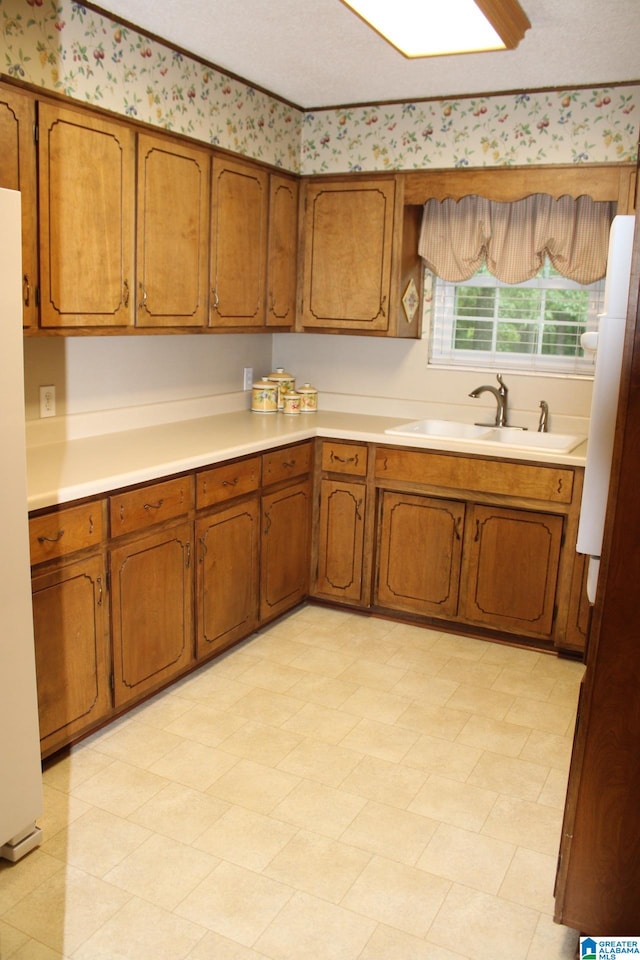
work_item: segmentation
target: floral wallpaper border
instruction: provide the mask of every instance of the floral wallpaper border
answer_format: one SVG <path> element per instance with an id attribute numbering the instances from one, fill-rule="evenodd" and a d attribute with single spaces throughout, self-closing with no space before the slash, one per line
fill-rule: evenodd
<path id="1" fill-rule="evenodd" d="M 640 113 L 640 83 L 613 87 L 420 101 L 304 112 L 71 0 L 0 0 L 0 73 L 55 92 L 303 174 L 517 164 L 636 162 Z"/>

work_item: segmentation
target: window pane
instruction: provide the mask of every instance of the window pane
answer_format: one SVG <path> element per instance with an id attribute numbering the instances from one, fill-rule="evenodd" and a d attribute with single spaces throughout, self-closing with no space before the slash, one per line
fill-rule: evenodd
<path id="1" fill-rule="evenodd" d="M 457 318 L 455 325 L 454 349 L 459 350 L 491 350 L 492 346 L 493 330 L 493 322 L 470 319 L 466 319 Z"/>
<path id="2" fill-rule="evenodd" d="M 529 323 L 501 322 L 498 325 L 498 339 L 497 348 L 499 352 L 531 354 L 536 352 L 537 342 L 537 326 Z"/>
<path id="3" fill-rule="evenodd" d="M 493 319 L 497 292 L 495 288 L 480 286 L 458 286 L 456 290 L 456 313 L 458 317 L 489 317 Z"/>
<path id="4" fill-rule="evenodd" d="M 430 345 L 430 363 L 470 365 L 498 369 L 506 365 L 512 369 L 553 371 L 560 373 L 593 373 L 593 358 L 582 351 L 579 338 L 586 329 L 596 329 L 597 315 L 603 310 L 604 280 L 588 286 L 582 286 L 563 277 L 546 261 L 537 277 L 516 286 L 497 281 L 483 266 L 470 280 L 456 284 L 433 278 L 432 334 Z"/>

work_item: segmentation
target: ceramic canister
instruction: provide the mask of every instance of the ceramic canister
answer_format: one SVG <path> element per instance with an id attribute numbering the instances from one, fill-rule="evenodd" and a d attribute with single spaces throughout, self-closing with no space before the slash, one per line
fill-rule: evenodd
<path id="1" fill-rule="evenodd" d="M 288 373 L 281 367 L 277 367 L 275 371 L 269 374 L 266 379 L 276 384 L 278 388 L 278 398 L 277 403 L 279 411 L 284 409 L 284 397 L 287 392 L 295 390 L 295 377 Z"/>
<path id="2" fill-rule="evenodd" d="M 252 383 L 251 409 L 253 412 L 266 413 L 277 413 L 278 407 L 278 388 L 277 384 L 265 379 Z"/>
<path id="3" fill-rule="evenodd" d="M 301 395 L 295 391 L 289 391 L 284 395 L 283 404 L 284 402 L 283 413 L 286 415 L 299 415 L 301 411 Z"/>
<path id="4" fill-rule="evenodd" d="M 300 406 L 301 412 L 316 412 L 318 408 L 318 390 L 306 382 L 305 384 L 299 387 L 298 391 L 300 395 Z"/>

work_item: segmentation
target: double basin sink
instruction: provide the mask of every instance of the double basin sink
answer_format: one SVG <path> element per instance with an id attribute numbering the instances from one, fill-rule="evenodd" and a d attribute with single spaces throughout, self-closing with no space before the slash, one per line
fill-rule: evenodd
<path id="1" fill-rule="evenodd" d="M 496 427 L 488 425 L 479 425 L 462 422 L 436 419 L 426 419 L 418 421 L 410 422 L 385 430 L 386 434 L 406 437 L 442 439 L 491 445 L 498 447 L 557 453 L 568 453 L 579 445 L 585 440 L 585 436 L 532 431 L 515 427 Z"/>

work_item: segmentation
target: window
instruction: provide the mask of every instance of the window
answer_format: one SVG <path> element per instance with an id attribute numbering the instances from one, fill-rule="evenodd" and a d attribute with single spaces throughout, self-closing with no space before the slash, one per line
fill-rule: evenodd
<path id="1" fill-rule="evenodd" d="M 593 356 L 585 355 L 580 344 L 581 333 L 596 328 L 598 314 L 603 311 L 604 279 L 588 285 L 583 285 L 563 277 L 546 258 L 543 267 L 533 279 L 515 285 L 500 281 L 482 265 L 470 279 L 456 283 L 446 281 L 427 273 L 427 308 L 431 308 L 431 323 L 426 323 L 430 339 L 430 363 L 438 364 L 589 375 L 593 373 Z"/>

